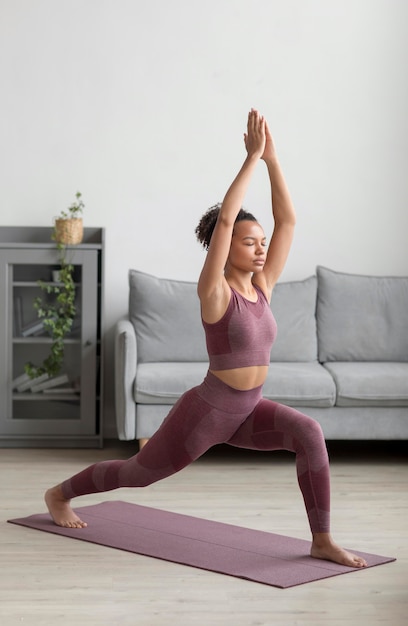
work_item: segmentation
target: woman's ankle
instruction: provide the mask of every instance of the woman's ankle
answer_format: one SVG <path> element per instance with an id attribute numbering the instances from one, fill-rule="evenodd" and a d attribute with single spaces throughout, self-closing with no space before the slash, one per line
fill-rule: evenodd
<path id="1" fill-rule="evenodd" d="M 317 533 L 312 533 L 312 536 L 313 544 L 318 547 L 323 547 L 331 545 L 335 544 L 334 543 L 333 538 L 329 532 L 315 532 Z"/>

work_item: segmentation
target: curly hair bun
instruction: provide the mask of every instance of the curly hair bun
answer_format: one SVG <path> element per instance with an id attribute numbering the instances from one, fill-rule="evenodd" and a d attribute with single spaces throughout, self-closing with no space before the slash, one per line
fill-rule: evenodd
<path id="1" fill-rule="evenodd" d="M 195 230 L 195 232 L 197 239 L 202 245 L 204 249 L 208 250 L 211 238 L 221 207 L 221 203 L 217 203 L 217 204 L 211 207 L 204 213 L 199 222 Z"/>
<path id="2" fill-rule="evenodd" d="M 222 203 L 217 203 L 217 204 L 209 208 L 202 216 L 195 230 L 195 232 L 197 239 L 202 245 L 205 250 L 208 250 L 214 228 L 218 218 Z M 257 221 L 253 215 L 242 208 L 241 208 L 236 218 L 235 222 L 246 220 L 251 221 Z"/>

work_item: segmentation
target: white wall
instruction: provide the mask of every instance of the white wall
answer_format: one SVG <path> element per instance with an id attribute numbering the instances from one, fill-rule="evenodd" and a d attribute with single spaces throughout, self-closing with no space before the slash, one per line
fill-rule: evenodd
<path id="1" fill-rule="evenodd" d="M 197 277 L 204 254 L 194 239 L 194 228 L 203 211 L 221 198 L 244 157 L 242 136 L 249 107 L 260 108 L 270 123 L 298 212 L 297 239 L 281 280 L 300 279 L 313 273 L 317 263 L 345 272 L 408 275 L 407 145 L 408 77 L 406 73 L 408 5 L 404 0 L 129 0 L 0 0 L 0 31 L 1 113 L 0 121 L 1 223 L 5 225 L 51 225 L 52 218 L 70 203 L 78 189 L 86 201 L 85 225 L 106 227 L 107 239 L 106 287 L 107 435 L 114 434 L 112 391 L 112 327 L 127 311 L 127 271 L 131 267 L 162 276 L 192 280 Z M 269 196 L 266 174 L 260 167 L 245 203 L 270 233 Z"/>

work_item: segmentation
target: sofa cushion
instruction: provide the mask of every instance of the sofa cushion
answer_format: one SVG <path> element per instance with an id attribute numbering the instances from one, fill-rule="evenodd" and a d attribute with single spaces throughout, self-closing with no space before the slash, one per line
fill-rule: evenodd
<path id="1" fill-rule="evenodd" d="M 363 276 L 337 272 L 318 266 L 317 271 L 318 282 L 317 319 L 319 358 L 320 362 L 331 361 L 408 361 L 408 277 L 385 277 Z"/>
<path id="2" fill-rule="evenodd" d="M 188 361 L 199 362 L 208 361 L 204 332 L 202 327 L 199 302 L 196 290 L 196 283 L 171 279 L 159 278 L 134 269 L 129 271 L 129 318 L 135 328 L 139 362 L 159 362 Z M 278 283 L 275 287 L 272 298 L 271 306 L 278 325 L 278 334 L 271 353 L 271 362 L 317 361 L 316 321 L 315 317 L 317 282 L 316 276 L 312 276 L 304 280 Z"/>
<path id="3" fill-rule="evenodd" d="M 264 397 L 279 402 L 293 406 L 329 407 L 334 405 L 336 392 L 332 376 L 318 363 L 285 363 L 271 363 L 264 387 Z M 134 389 L 134 401 L 141 404 L 174 404 L 183 393 L 192 387 L 201 383 L 205 376 L 208 368 L 208 363 L 187 362 L 183 363 L 178 362 L 168 363 L 157 362 L 139 364 Z"/>
<path id="4" fill-rule="evenodd" d="M 336 391 L 334 382 L 331 376 L 323 366 L 316 362 L 304 363 L 290 363 L 286 362 L 278 363 L 275 362 L 270 364 L 267 378 L 263 388 L 263 393 L 264 397 L 291 406 L 330 407 L 334 405 L 336 396 Z"/>
<path id="5" fill-rule="evenodd" d="M 305 280 L 277 283 L 273 291 L 271 303 L 271 308 L 277 322 L 278 330 L 277 337 L 271 352 L 271 362 L 298 362 L 317 361 L 317 349 L 316 312 L 317 280 L 316 276 L 311 276 Z"/>
<path id="6" fill-rule="evenodd" d="M 328 362 L 324 365 L 334 378 L 337 388 L 337 398 L 336 405 L 345 407 L 358 406 L 381 406 L 385 407 L 396 406 L 408 406 L 408 363 L 376 362 Z"/>
<path id="7" fill-rule="evenodd" d="M 135 270 L 129 270 L 129 277 L 130 292 L 129 299 L 129 318 L 135 329 L 137 340 L 138 362 L 147 362 L 186 361 L 197 362 L 208 361 L 204 333 L 201 321 L 199 301 L 196 289 L 196 283 L 177 280 L 163 279 Z"/>
<path id="8" fill-rule="evenodd" d="M 158 362 L 153 363 L 142 363 L 138 365 L 136 381 L 134 387 L 134 396 L 135 402 L 143 404 L 174 404 L 179 397 L 186 391 L 202 382 L 208 370 L 208 362 L 170 362 L 166 363 Z"/>

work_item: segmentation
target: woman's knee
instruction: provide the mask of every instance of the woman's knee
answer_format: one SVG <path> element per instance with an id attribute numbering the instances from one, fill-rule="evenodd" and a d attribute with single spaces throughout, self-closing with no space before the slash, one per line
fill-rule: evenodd
<path id="1" fill-rule="evenodd" d="M 290 435 L 296 440 L 302 443 L 302 445 L 325 446 L 325 440 L 322 428 L 318 421 L 311 417 L 291 407 L 280 405 L 277 414 L 275 424 L 278 430 L 280 429 Z"/>
<path id="2" fill-rule="evenodd" d="M 324 440 L 324 435 L 323 430 L 319 422 L 313 418 L 309 416 L 305 416 L 307 419 L 307 429 L 309 433 L 313 436 L 313 439 L 319 440 Z"/>

